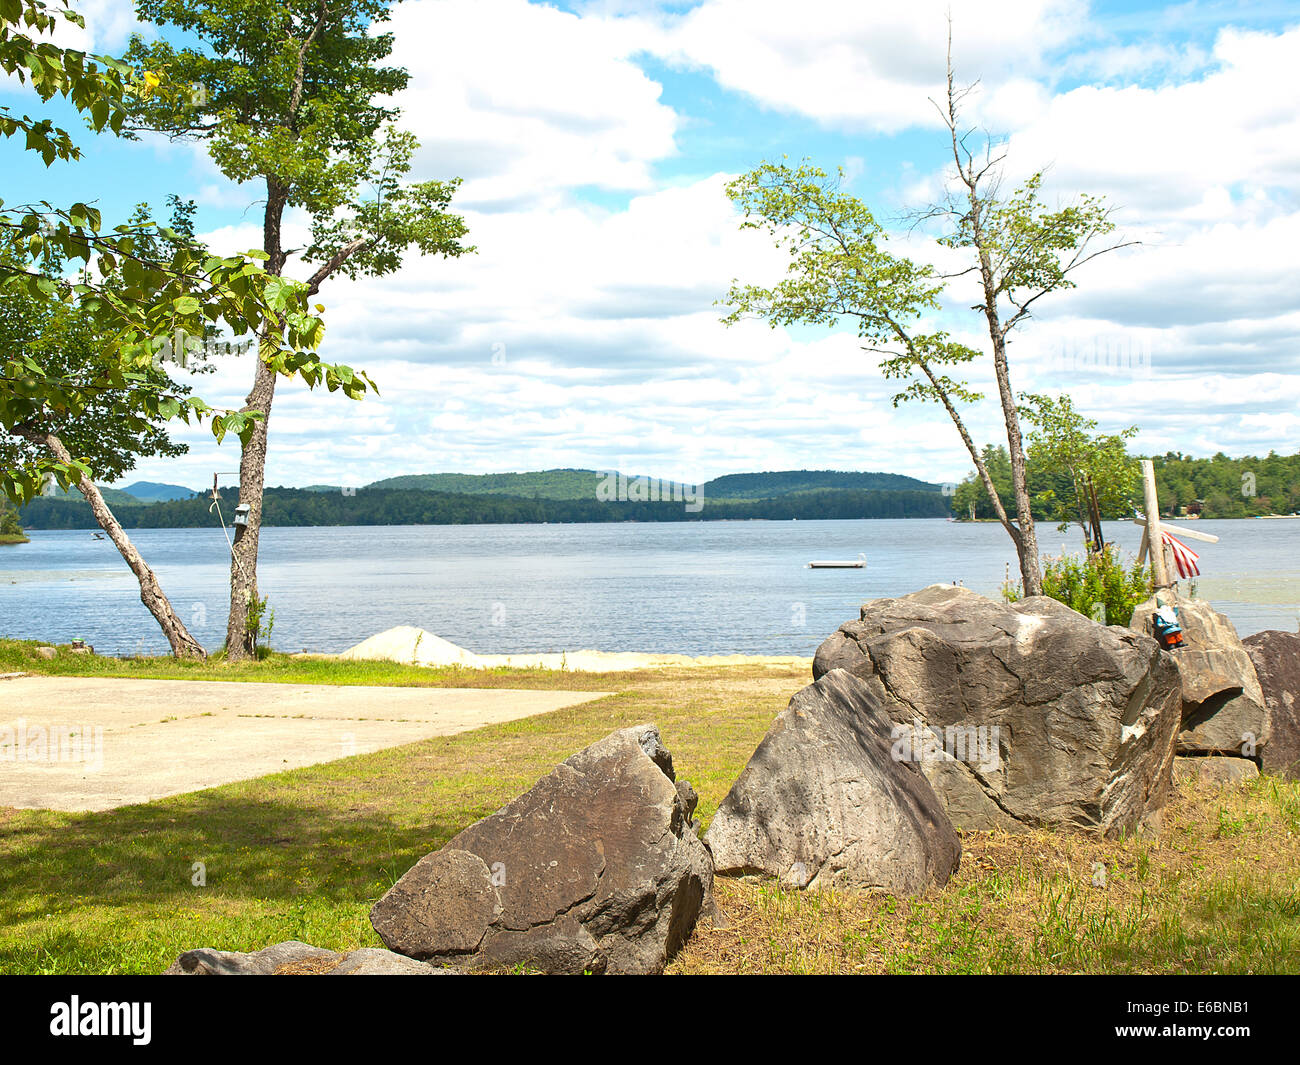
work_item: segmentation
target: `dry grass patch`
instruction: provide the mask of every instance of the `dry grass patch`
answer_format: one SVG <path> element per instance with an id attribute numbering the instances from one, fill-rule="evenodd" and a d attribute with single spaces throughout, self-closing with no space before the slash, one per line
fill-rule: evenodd
<path id="1" fill-rule="evenodd" d="M 1067 833 L 965 833 L 961 869 L 947 886 L 911 900 L 854 892 L 795 892 L 759 880 L 719 881 L 718 897 L 731 925 L 698 933 L 672 968 L 681 973 L 1272 973 L 1300 971 L 1300 784 L 1266 779 L 1223 789 L 1188 783 L 1177 789 L 1158 838 L 1104 841 Z"/>

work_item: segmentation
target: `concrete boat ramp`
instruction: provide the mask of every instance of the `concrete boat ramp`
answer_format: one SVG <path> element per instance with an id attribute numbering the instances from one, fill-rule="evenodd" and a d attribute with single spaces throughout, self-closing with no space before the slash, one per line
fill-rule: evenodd
<path id="1" fill-rule="evenodd" d="M 531 690 L 313 685 L 42 676 L 21 676 L 0 681 L 0 806 L 94 812 L 175 795 L 550 712 L 604 697 L 607 693 Z"/>

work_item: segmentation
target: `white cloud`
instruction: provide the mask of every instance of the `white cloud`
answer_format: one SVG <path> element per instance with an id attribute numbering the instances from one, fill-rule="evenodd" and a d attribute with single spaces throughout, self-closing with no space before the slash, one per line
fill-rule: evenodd
<path id="1" fill-rule="evenodd" d="M 411 0 L 396 7 L 390 27 L 397 37 L 392 61 L 411 70 L 411 84 L 399 97 L 404 123 L 426 146 L 418 162 L 422 177 L 465 177 L 462 203 L 479 204 L 553 201 L 566 190 L 583 186 L 619 190 L 651 189 L 653 163 L 674 153 L 677 115 L 659 100 L 661 88 L 628 57 L 639 48 L 639 23 L 596 17 L 587 18 L 519 0 Z"/>
<path id="2" fill-rule="evenodd" d="M 952 9 L 955 69 L 962 84 L 983 77 L 986 85 L 998 86 L 1042 71 L 1045 55 L 1079 31 L 1083 13 L 1079 5 L 1056 0 L 971 0 L 956 7 L 947 0 L 921 0 L 901 6 L 843 0 L 804 0 L 795 11 L 785 0 L 706 0 L 672 25 L 663 45 L 677 62 L 710 69 L 723 87 L 749 95 L 765 106 L 854 129 L 893 132 L 911 126 L 935 126 L 939 118 L 928 98 L 940 98 L 944 91 L 947 15 Z"/>
<path id="3" fill-rule="evenodd" d="M 1107 192 L 1139 218 L 1163 220 L 1205 204 L 1205 197 L 1218 189 L 1282 187 L 1293 197 L 1300 179 L 1300 85 L 1293 73 L 1300 63 L 1300 27 L 1278 34 L 1224 30 L 1213 45 L 1214 67 L 1200 77 L 1151 88 L 1140 86 L 1083 86 L 1056 96 L 1010 138 L 1011 164 L 1021 170 L 1052 163 L 1052 180 L 1057 187 Z"/>
<path id="4" fill-rule="evenodd" d="M 774 331 L 754 322 L 725 330 L 714 303 L 732 278 L 770 280 L 784 262 L 758 233 L 741 233 L 718 174 L 695 180 L 662 177 L 687 117 L 676 113 L 636 61 L 639 48 L 702 71 L 769 108 L 810 119 L 808 134 L 934 128 L 929 96 L 941 87 L 945 3 L 930 0 L 902 11 L 817 0 L 798 9 L 770 0 L 709 0 L 682 15 L 599 2 L 583 17 L 517 0 L 414 0 L 395 9 L 396 61 L 413 70 L 403 119 L 424 141 L 417 177 L 466 176 L 461 205 L 480 253 L 455 261 L 413 259 L 391 278 L 327 284 L 327 357 L 369 370 L 384 391 L 360 404 L 284 385 L 273 416 L 269 483 L 362 483 L 397 472 L 615 465 L 689 480 L 754 468 L 881 468 L 939 481 L 958 479 L 971 465 L 941 409 L 891 406 L 897 383 L 884 381 L 851 334 Z M 1208 53 L 1167 41 L 1152 56 L 1114 45 L 1071 4 L 964 4 L 956 9 L 959 67 L 985 79 L 971 115 L 1011 133 L 1011 179 L 1049 162 L 1049 194 L 1105 193 L 1146 245 L 1089 266 L 1077 290 L 1047 302 L 1012 347 L 1017 389 L 1066 390 L 1108 429 L 1139 423 L 1141 449 L 1243 452 L 1300 447 L 1300 317 L 1294 294 L 1300 290 L 1300 92 L 1292 75 L 1300 60 L 1300 32 L 1222 31 Z M 1097 342 L 1149 357 L 1150 376 L 1062 367 L 1054 356 Z M 195 455 L 168 465 L 199 486 L 234 455 L 196 436 Z M 222 402 L 240 403 L 252 374 L 246 363 L 198 383 Z M 900 149 L 895 186 L 927 200 L 941 187 L 936 174 L 906 166 Z M 969 413 L 977 441 L 998 440 L 1001 416 L 993 399 Z M 255 246 L 258 228 L 249 222 L 211 235 L 222 251 Z M 1072 33 L 1094 49 L 1062 68 L 1056 61 Z M 962 318 L 958 338 L 983 347 L 978 317 Z M 1062 69 L 1106 83 L 1056 89 Z"/>
<path id="5" fill-rule="evenodd" d="M 133 0 L 76 0 L 70 7 L 84 18 L 85 26 L 79 27 L 60 16 L 53 40 L 61 46 L 102 54 L 115 54 L 123 49 L 131 33 L 143 32 L 141 24 L 136 20 Z"/>

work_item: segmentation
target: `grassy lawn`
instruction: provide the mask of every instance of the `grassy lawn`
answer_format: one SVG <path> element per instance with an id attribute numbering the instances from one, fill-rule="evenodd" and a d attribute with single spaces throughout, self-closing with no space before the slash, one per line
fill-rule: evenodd
<path id="1" fill-rule="evenodd" d="M 522 671 L 478 672 L 284 658 L 235 667 L 182 665 L 165 660 L 34 659 L 34 644 L 0 643 L 0 671 L 317 683 L 494 686 L 615 690 L 616 696 L 550 714 L 96 815 L 0 808 L 0 973 L 159 972 L 185 949 L 203 945 L 248 951 L 291 938 L 338 950 L 380 943 L 367 922 L 368 907 L 420 856 L 522 792 L 557 762 L 616 728 L 648 720 L 658 723 L 681 775 L 695 783 L 707 822 L 779 708 L 808 679 L 802 670 L 737 667 L 601 675 Z M 1158 840 L 1097 841 L 1071 835 L 967 833 L 960 873 L 944 888 L 911 900 L 850 893 L 797 893 L 754 881 L 718 881 L 718 895 L 729 926 L 697 932 L 672 972 L 1300 972 L 1300 784 L 1266 779 L 1222 790 L 1188 784 L 1178 790 Z M 204 863 L 207 886 L 192 885 L 194 862 Z M 1093 886 L 1099 864 L 1105 871 L 1105 887 Z"/>
<path id="2" fill-rule="evenodd" d="M 0 639 L 0 673 L 23 672 L 71 676 L 93 676 L 265 683 L 496 688 L 501 687 L 530 687 L 573 690 L 607 690 L 602 675 L 527 669 L 467 669 L 459 666 L 432 668 L 371 661 L 348 661 L 273 653 L 262 661 L 231 663 L 214 659 L 205 662 L 178 660 L 167 656 L 122 658 L 70 654 L 66 645 L 58 645 L 58 657 L 47 662 L 35 655 L 39 642 Z"/>

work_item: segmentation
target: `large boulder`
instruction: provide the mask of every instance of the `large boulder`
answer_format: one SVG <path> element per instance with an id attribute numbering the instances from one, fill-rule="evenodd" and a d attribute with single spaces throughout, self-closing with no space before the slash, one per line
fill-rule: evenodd
<path id="1" fill-rule="evenodd" d="M 961 844 L 939 800 L 916 763 L 893 758 L 892 721 L 880 707 L 866 682 L 838 669 L 797 693 L 777 718 L 715 814 L 706 837 L 719 873 L 738 875 L 757 873 L 777 877 L 785 886 L 879 889 L 903 896 L 945 883 L 960 864 Z"/>
<path id="2" fill-rule="evenodd" d="M 288 941 L 254 952 L 235 952 L 201 948 L 185 952 L 165 971 L 164 975 L 451 975 L 455 970 L 441 968 L 376 948 L 363 948 L 343 953 L 331 951 L 298 941 Z"/>
<path id="3" fill-rule="evenodd" d="M 841 667 L 862 678 L 879 704 L 896 724 L 912 729 L 912 747 L 923 747 L 921 766 L 957 828 L 1022 830 L 1028 827 L 1067 827 L 1111 837 L 1134 829 L 1163 806 L 1168 796 L 1176 732 L 1180 721 L 1178 675 L 1171 656 L 1151 638 L 1120 627 L 1103 627 L 1049 597 L 1032 597 L 1008 606 L 957 586 L 935 585 L 907 596 L 866 602 L 859 620 L 845 624 L 819 647 L 814 662 L 815 679 Z"/>
<path id="4" fill-rule="evenodd" d="M 1245 638 L 1242 642 L 1254 665 L 1261 688 L 1268 716 L 1269 743 L 1260 751 L 1263 772 L 1300 780 L 1300 636 L 1279 630 L 1268 630 Z"/>
<path id="5" fill-rule="evenodd" d="M 570 758 L 502 810 L 462 831 L 441 849 L 422 858 L 372 909 L 371 922 L 389 949 L 410 957 L 470 968 L 527 966 L 554 973 L 658 973 L 687 940 L 702 912 L 712 905 L 713 863 L 692 819 L 697 798 L 687 782 L 676 783 L 671 757 L 653 724 L 621 729 Z"/>
<path id="6" fill-rule="evenodd" d="M 1255 667 L 1232 622 L 1203 600 L 1179 598 L 1176 605 L 1185 643 L 1171 653 L 1181 676 L 1182 722 L 1178 737 L 1178 754 L 1198 755 L 1213 754 L 1258 757 L 1269 741 L 1268 717 Z M 1153 598 L 1136 607 L 1129 627 L 1153 637 L 1156 602 Z"/>

